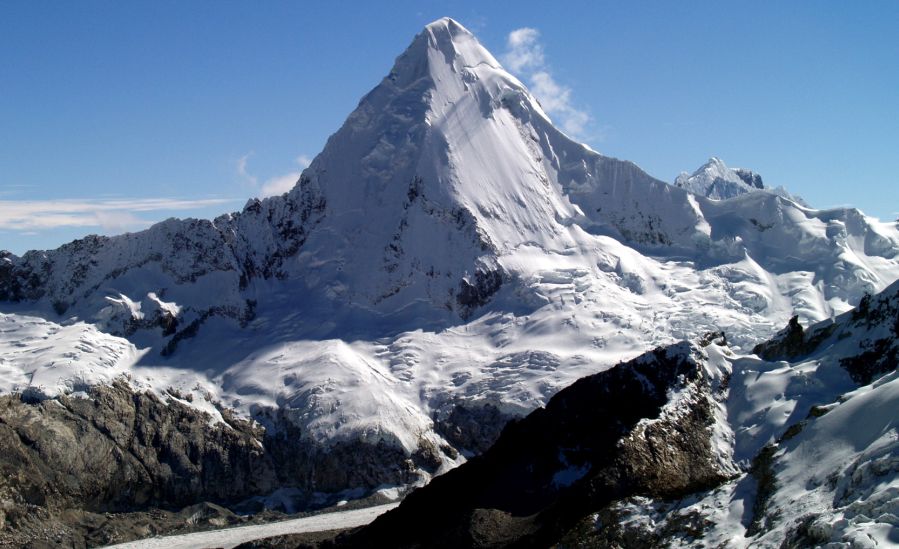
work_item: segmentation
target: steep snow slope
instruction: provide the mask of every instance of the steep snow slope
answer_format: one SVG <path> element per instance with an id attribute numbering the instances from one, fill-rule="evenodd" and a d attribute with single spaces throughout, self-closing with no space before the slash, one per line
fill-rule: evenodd
<path id="1" fill-rule="evenodd" d="M 53 375 L 52 391 L 109 380 L 108 372 L 128 372 L 133 385 L 162 392 L 171 386 L 200 404 L 213 401 L 272 426 L 272 416 L 290 417 L 304 437 L 324 446 L 353 438 L 400 448 L 405 452 L 446 445 L 433 420 L 445 420 L 457 406 L 493 404 L 504 414 L 521 415 L 541 405 L 561 387 L 656 345 L 723 327 L 737 347 L 752 345 L 798 313 L 804 321 L 827 319 L 899 277 L 899 233 L 895 224 L 881 223 L 851 209 L 815 211 L 771 193 L 749 193 L 724 201 L 711 200 L 652 178 L 632 163 L 602 156 L 557 131 L 530 92 L 457 22 L 445 18 L 428 25 L 397 60 L 389 75 L 365 97 L 288 194 L 248 203 L 242 211 L 208 221 L 171 219 L 142 232 L 110 238 L 88 237 L 52 251 L 0 256 L 0 298 L 5 322 L 36 322 L 34 339 L 4 338 L 2 352 L 17 346 L 39 358 L 28 365 L 5 366 L 3 391 L 26 391 Z M 45 346 L 39 339 L 64 329 L 108 339 L 117 352 L 104 358 L 114 369 L 60 369 L 68 344 Z M 450 451 L 440 450 L 445 467 L 456 463 Z"/>
<path id="2" fill-rule="evenodd" d="M 899 374 L 893 373 L 848 395 L 826 415 L 811 423 L 808 428 L 794 438 L 781 444 L 781 448 L 773 457 L 773 470 L 778 488 L 767 505 L 769 531 L 761 537 L 759 545 L 777 546 L 777 540 L 788 537 L 798 545 L 836 543 L 854 547 L 887 547 L 899 544 L 899 419 Z"/>

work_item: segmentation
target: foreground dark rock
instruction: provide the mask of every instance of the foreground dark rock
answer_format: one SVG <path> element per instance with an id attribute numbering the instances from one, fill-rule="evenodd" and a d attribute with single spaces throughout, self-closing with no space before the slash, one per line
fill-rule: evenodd
<path id="1" fill-rule="evenodd" d="M 435 431 L 441 435 L 456 448 L 475 453 L 480 454 L 488 450 L 497 440 L 506 424 L 516 416 L 503 413 L 496 406 L 489 404 L 481 406 L 467 406 L 463 404 L 457 404 L 452 407 L 450 413 L 444 418 L 435 418 Z"/>
<path id="2" fill-rule="evenodd" d="M 401 505 L 360 531 L 339 537 L 336 544 L 343 547 L 494 547 L 501 546 L 546 547 L 573 529 L 586 514 L 632 494 L 671 499 L 717 485 L 729 476 L 720 466 L 710 441 L 710 428 L 714 421 L 713 396 L 719 387 L 703 367 L 701 346 L 686 343 L 655 351 L 601 373 L 580 380 L 556 395 L 547 405 L 519 421 L 510 422 L 493 448 L 409 495 Z"/>

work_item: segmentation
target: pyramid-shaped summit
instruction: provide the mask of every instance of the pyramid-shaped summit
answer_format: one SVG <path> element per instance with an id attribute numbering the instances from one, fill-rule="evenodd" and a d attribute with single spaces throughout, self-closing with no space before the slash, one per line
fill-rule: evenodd
<path id="1" fill-rule="evenodd" d="M 655 179 L 630 162 L 603 156 L 558 131 L 522 82 L 507 72 L 467 29 L 445 17 L 426 26 L 399 57 L 389 74 L 364 98 L 305 171 L 295 188 L 283 196 L 250 201 L 243 211 L 209 220 L 170 220 L 139 233 L 110 238 L 91 237 L 50 252 L 5 257 L 0 268 L 0 300 L 37 300 L 61 315 L 89 320 L 106 330 L 122 334 L 205 323 L 212 316 L 245 324 L 266 307 L 294 303 L 310 320 L 326 314 L 332 321 L 299 323 L 292 334 L 340 335 L 348 324 L 364 331 L 373 324 L 405 329 L 420 323 L 457 324 L 506 294 L 505 307 L 528 309 L 546 303 L 540 280 L 570 280 L 571 272 L 599 284 L 614 284 L 641 295 L 658 291 L 668 299 L 667 282 L 651 274 L 661 266 L 637 267 L 645 261 L 689 261 L 706 268 L 733 265 L 765 290 L 734 289 L 734 303 L 754 313 L 776 312 L 779 322 L 796 308 L 813 319 L 828 316 L 889 282 L 899 241 L 894 228 L 878 225 L 854 210 L 817 212 L 770 193 L 752 193 L 718 202 Z M 775 280 L 785 272 L 815 273 L 815 291 L 794 291 L 805 279 Z M 172 334 L 167 332 L 158 345 L 173 353 Z"/>
<path id="2" fill-rule="evenodd" d="M 154 323 L 130 321 L 131 306 L 109 304 L 109 295 L 122 294 L 147 309 L 165 311 L 147 296 L 153 289 L 167 288 L 185 322 L 207 318 L 210 312 L 244 322 L 257 311 L 247 303 L 263 304 L 269 283 L 277 280 L 292 301 L 333 316 L 371 314 L 459 321 L 493 299 L 503 286 L 515 292 L 516 298 L 533 293 L 528 281 L 539 280 L 564 257 L 566 267 L 598 277 L 624 269 L 618 244 L 661 258 L 691 259 L 709 266 L 751 259 L 766 271 L 798 270 L 817 273 L 824 303 L 799 302 L 814 318 L 884 286 L 890 266 L 874 261 L 847 262 L 846 247 L 863 256 L 892 257 L 898 239 L 850 209 L 822 215 L 765 192 L 719 203 L 655 179 L 630 162 L 603 156 L 559 132 L 524 85 L 507 72 L 467 29 L 447 17 L 426 26 L 399 57 L 389 74 L 364 97 L 287 195 L 249 203 L 242 212 L 208 222 L 170 220 L 141 233 L 111 238 L 89 238 L 52 252 L 5 258 L 0 275 L 0 299 L 43 299 L 58 311 L 96 320 L 109 330 L 123 332 Z M 776 300 L 764 295 L 740 300 L 762 311 Z M 215 273 L 214 291 L 196 291 Z M 820 223 L 838 223 L 831 232 L 814 229 Z"/>
<path id="3" fill-rule="evenodd" d="M 480 275 L 492 285 L 478 289 L 474 301 L 481 304 L 498 281 L 532 273 L 513 273 L 528 262 L 511 257 L 527 246 L 559 252 L 592 247 L 590 233 L 622 234 L 650 245 L 690 239 L 700 220 L 689 207 L 680 218 L 656 216 L 655 227 L 625 216 L 599 216 L 597 186 L 608 184 L 616 196 L 601 199 L 613 212 L 615 203 L 652 195 L 658 204 L 672 200 L 669 186 L 650 177 L 631 163 L 604 157 L 573 141 L 556 129 L 532 95 L 462 26 L 446 17 L 427 26 L 413 41 L 384 80 L 364 98 L 304 174 L 322 191 L 332 215 L 327 247 L 333 252 L 333 234 L 341 234 L 340 247 L 354 263 L 370 266 L 363 278 L 351 281 L 355 300 L 390 309 L 416 299 L 468 313 L 471 298 L 459 298 Z M 365 212 L 361 215 L 341 216 L 340 212 Z M 687 193 L 673 192 L 682 203 Z M 373 278 L 371 268 L 385 274 Z"/>
<path id="4" fill-rule="evenodd" d="M 486 48 L 481 45 L 471 32 L 451 18 L 445 17 L 428 24 L 414 39 L 405 52 L 398 57 L 394 66 L 387 78 L 402 87 L 421 78 L 428 77 L 434 79 L 439 76 L 443 67 L 457 72 L 466 67 L 475 67 L 482 64 L 501 70 L 501 65 Z"/>

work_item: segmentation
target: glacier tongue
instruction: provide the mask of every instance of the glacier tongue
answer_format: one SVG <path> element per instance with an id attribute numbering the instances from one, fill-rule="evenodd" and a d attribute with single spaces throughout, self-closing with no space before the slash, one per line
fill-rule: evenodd
<path id="1" fill-rule="evenodd" d="M 197 394 L 194 402 L 216 402 L 250 416 L 280 407 L 312 438 L 322 443 L 350 438 L 384 442 L 410 451 L 418 444 L 443 444 L 431 421 L 460 403 L 495 406 L 504 413 L 520 415 L 545 403 L 558 388 L 652 347 L 721 327 L 738 348 L 752 345 L 798 313 L 806 320 L 822 320 L 847 309 L 866 292 L 877 292 L 899 276 L 899 230 L 852 209 L 814 210 L 770 193 L 746 193 L 729 200 L 714 201 L 653 178 L 633 163 L 600 155 L 557 130 L 530 92 L 457 22 L 442 18 L 423 29 L 380 84 L 364 97 L 288 194 L 248 202 L 244 210 L 209 221 L 172 219 L 139 233 L 110 238 L 88 237 L 52 251 L 0 256 L 0 309 L 12 319 L 26 313 L 46 318 L 45 335 L 83 320 L 128 339 L 108 336 L 131 362 L 111 361 L 138 385 Z M 23 390 L 28 376 L 3 373 L 1 391 Z M 36 353 L 35 373 L 56 369 L 60 356 Z M 95 369 L 85 383 L 106 383 L 109 376 Z M 0 338 L 0 357 L 17 342 Z"/>

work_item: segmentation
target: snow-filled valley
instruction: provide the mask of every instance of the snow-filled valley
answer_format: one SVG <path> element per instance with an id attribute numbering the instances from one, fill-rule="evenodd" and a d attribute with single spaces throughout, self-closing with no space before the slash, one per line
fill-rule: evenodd
<path id="1" fill-rule="evenodd" d="M 243 210 L 211 220 L 168 220 L 139 233 L 82 239 L 51 251 L 31 251 L 20 257 L 0 251 L 0 394 L 19 394 L 31 402 L 89 395 L 92 387 L 118 382 L 208 414 L 209 425 L 230 426 L 233 416 L 326 450 L 346 443 L 391 450 L 390 464 L 424 453 L 428 467 L 413 459 L 410 483 L 421 483 L 462 463 L 477 451 L 470 422 L 457 420 L 462 410 L 493 410 L 501 420 L 527 415 L 571 383 L 654 348 L 721 329 L 738 360 L 732 362 L 730 425 L 735 466 L 744 468 L 788 423 L 805 417 L 809 386 L 822 387 L 814 402 L 831 402 L 854 387 L 837 366 L 766 362 L 752 355 L 752 347 L 776 334 L 796 314 L 805 325 L 836 317 L 899 279 L 899 228 L 850 208 L 815 210 L 785 192 L 754 186 L 751 171 L 733 171 L 717 160 L 674 186 L 646 174 L 636 164 L 601 155 L 558 131 L 534 97 L 465 28 L 449 18 L 428 25 L 397 60 L 392 70 L 360 103 L 286 195 L 248 202 Z M 888 379 L 851 399 L 793 440 L 793 456 L 804 455 L 807 436 L 846 441 L 818 459 L 827 465 L 861 450 L 871 464 L 895 453 L 895 426 L 888 422 L 867 433 L 853 433 L 835 419 L 857 407 L 892 406 L 895 382 Z M 283 481 L 306 493 L 372 488 L 395 482 L 374 468 L 361 486 L 315 475 Z M 798 457 L 782 459 L 777 474 L 797 486 L 814 484 Z M 768 504 L 774 509 L 796 504 L 777 497 Z M 864 478 L 841 493 L 867 489 Z M 842 381 L 817 383 L 816 376 L 832 375 Z"/>

